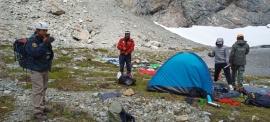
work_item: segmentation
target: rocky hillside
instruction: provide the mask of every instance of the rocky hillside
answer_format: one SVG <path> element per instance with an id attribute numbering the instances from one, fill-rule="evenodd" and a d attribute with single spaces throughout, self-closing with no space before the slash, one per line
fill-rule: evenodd
<path id="1" fill-rule="evenodd" d="M 219 26 L 228 27 L 228 28 L 243 27 L 251 25 L 257 26 L 260 25 L 262 26 L 270 23 L 270 1 L 268 0 L 157 0 L 117 0 L 119 5 L 124 8 L 131 11 L 137 15 L 144 16 L 150 16 L 153 21 L 156 21 L 166 26 L 177 27 L 188 27 L 194 25 Z"/>
<path id="2" fill-rule="evenodd" d="M 188 40 L 170 32 L 155 24 L 154 24 L 152 20 L 140 17 L 122 8 L 120 8 L 115 0 L 41 0 L 1 0 L 0 3 L 1 16 L 0 21 L 0 41 L 13 42 L 15 38 L 29 37 L 34 31 L 34 25 L 39 21 L 45 21 L 50 23 L 49 33 L 57 39 L 54 45 L 66 47 L 76 47 L 99 48 L 114 48 L 119 39 L 124 36 L 124 31 L 128 29 L 131 31 L 131 37 L 136 41 L 136 49 L 157 50 L 181 50 L 202 47 L 202 45 Z"/>

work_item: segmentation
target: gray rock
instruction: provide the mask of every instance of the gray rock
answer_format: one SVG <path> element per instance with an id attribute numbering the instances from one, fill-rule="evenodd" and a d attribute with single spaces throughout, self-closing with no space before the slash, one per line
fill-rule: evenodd
<path id="1" fill-rule="evenodd" d="M 176 120 L 178 122 L 184 122 L 189 120 L 188 115 L 181 115 L 177 117 Z"/>
<path id="2" fill-rule="evenodd" d="M 126 9 L 130 10 L 137 15 L 145 16 L 146 15 L 150 16 L 152 20 L 157 22 L 163 25 L 171 27 L 189 27 L 193 25 L 217 26 L 221 26 L 229 28 L 243 27 L 251 25 L 255 26 L 262 25 L 260 26 L 269 24 L 270 14 L 270 10 L 269 12 L 270 6 L 270 1 L 258 1 L 254 2 L 253 0 L 248 0 L 231 2 L 231 0 L 223 0 L 219 1 L 205 0 L 204 1 L 198 0 L 181 0 L 183 1 L 174 0 L 166 1 L 168 0 L 160 1 L 150 0 L 146 1 L 138 0 L 133 0 L 133 2 L 122 0 L 117 0 L 119 6 Z"/>
<path id="3" fill-rule="evenodd" d="M 4 90 L 4 92 L 2 93 L 6 94 L 10 94 L 12 92 L 9 90 Z"/>

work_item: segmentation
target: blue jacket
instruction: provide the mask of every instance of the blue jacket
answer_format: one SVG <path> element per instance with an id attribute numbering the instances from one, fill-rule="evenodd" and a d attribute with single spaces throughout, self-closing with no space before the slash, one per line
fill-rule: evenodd
<path id="1" fill-rule="evenodd" d="M 28 69 L 35 71 L 46 71 L 51 70 L 51 66 L 54 55 L 53 50 L 52 52 L 52 47 L 51 42 L 55 41 L 53 37 L 51 37 L 49 43 L 47 43 L 43 42 L 43 37 L 39 36 L 38 35 L 37 37 L 35 32 L 28 40 L 25 47 L 27 54 L 27 63 Z"/>

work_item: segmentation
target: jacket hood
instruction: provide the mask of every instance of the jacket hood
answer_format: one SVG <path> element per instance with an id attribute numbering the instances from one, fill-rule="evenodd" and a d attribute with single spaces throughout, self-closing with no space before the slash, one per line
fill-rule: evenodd
<path id="1" fill-rule="evenodd" d="M 224 42 L 223 38 L 217 38 L 216 42 L 222 42 L 223 43 Z"/>
<path id="2" fill-rule="evenodd" d="M 216 43 L 216 45 L 223 45 L 224 43 L 224 42 L 223 38 L 217 38 Z"/>
<path id="3" fill-rule="evenodd" d="M 248 41 L 241 40 L 237 40 L 235 43 L 240 46 L 242 46 L 246 44 L 247 42 Z"/>

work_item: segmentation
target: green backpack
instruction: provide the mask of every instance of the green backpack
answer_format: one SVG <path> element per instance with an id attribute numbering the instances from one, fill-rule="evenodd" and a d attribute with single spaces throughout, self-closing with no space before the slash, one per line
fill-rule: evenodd
<path id="1" fill-rule="evenodd" d="M 126 113 L 121 104 L 119 101 L 114 101 L 110 104 L 108 112 L 109 119 L 109 122 L 135 122 L 135 120 L 134 116 L 130 115 L 131 114 Z"/>

